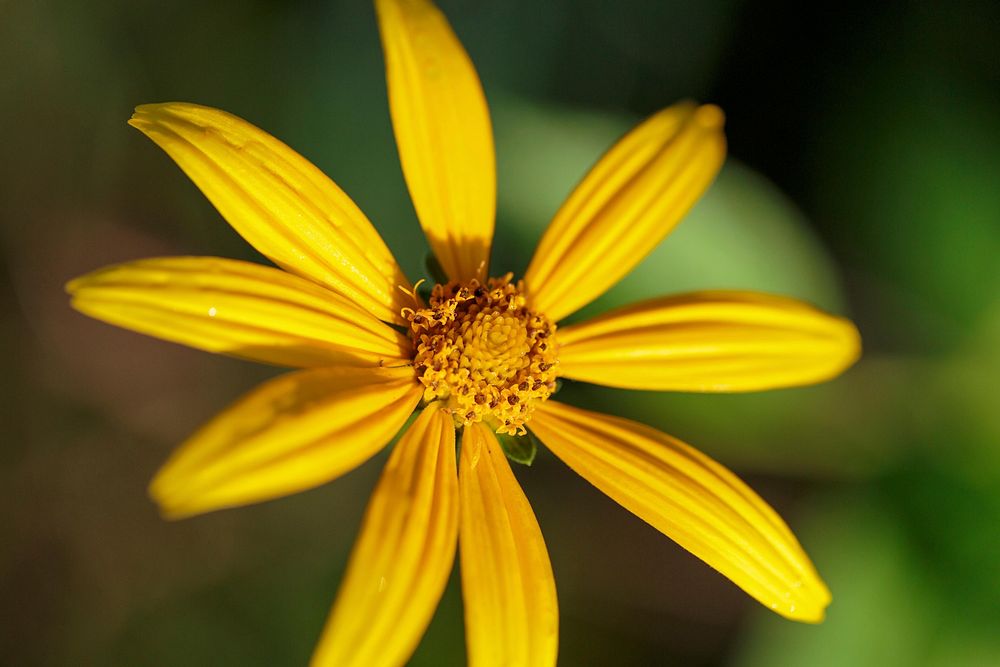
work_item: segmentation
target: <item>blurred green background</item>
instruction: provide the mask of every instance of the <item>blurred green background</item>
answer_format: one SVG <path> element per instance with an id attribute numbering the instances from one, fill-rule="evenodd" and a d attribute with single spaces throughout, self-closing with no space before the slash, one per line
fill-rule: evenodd
<path id="1" fill-rule="evenodd" d="M 727 111 L 730 158 L 719 180 L 685 222 L 627 279 L 587 311 L 595 312 L 631 299 L 696 288 L 754 288 L 794 295 L 855 319 L 865 339 L 865 359 L 840 379 L 822 386 L 752 395 L 696 396 L 566 387 L 570 399 L 651 423 L 692 443 L 737 471 L 787 518 L 834 592 L 826 623 L 815 627 L 785 622 L 583 482 L 545 451 L 531 468 L 516 469 L 547 538 L 560 595 L 562 665 L 1000 665 L 1000 37 L 1000 4 L 987 0 L 899 3 L 846 2 L 825 13 L 798 2 L 441 0 L 478 68 L 493 112 L 499 163 L 499 213 L 493 272 L 523 270 L 549 216 L 595 158 L 638 118 L 684 97 L 719 103 Z M 109 263 L 156 255 L 199 254 L 258 259 L 160 150 L 125 123 L 134 104 L 170 100 L 193 101 L 230 110 L 280 137 L 330 174 L 372 218 L 413 280 L 421 276 L 425 246 L 407 197 L 392 138 L 375 19 L 369 2 L 0 0 L 0 342 L 5 353 L 0 399 L 0 663 L 14 665 L 292 665 L 306 662 L 333 597 L 383 455 L 332 484 L 292 498 L 175 523 L 163 522 L 145 495 L 145 484 L 176 443 L 253 384 L 279 371 L 146 339 L 87 319 L 69 310 L 62 286 L 67 278 Z M 460 593 L 455 576 L 412 665 L 461 665 L 464 660 Z"/>

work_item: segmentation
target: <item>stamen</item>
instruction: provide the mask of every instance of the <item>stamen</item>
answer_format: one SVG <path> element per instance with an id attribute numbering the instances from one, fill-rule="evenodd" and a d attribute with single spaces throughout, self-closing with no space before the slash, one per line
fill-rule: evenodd
<path id="1" fill-rule="evenodd" d="M 419 280 L 409 289 L 402 285 L 397 285 L 397 288 L 412 299 L 415 306 L 419 306 L 422 304 L 418 294 L 418 289 L 422 283 L 427 281 L 423 278 Z M 404 317 L 408 317 L 406 311 L 412 311 L 408 308 L 404 308 L 402 313 Z"/>

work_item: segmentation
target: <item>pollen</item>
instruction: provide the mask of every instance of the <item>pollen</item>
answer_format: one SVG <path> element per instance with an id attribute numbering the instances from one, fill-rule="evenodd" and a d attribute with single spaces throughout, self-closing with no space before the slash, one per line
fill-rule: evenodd
<path id="1" fill-rule="evenodd" d="M 525 426 L 537 404 L 547 399 L 556 387 L 557 352 L 553 335 L 556 326 L 543 315 L 528 308 L 519 283 L 512 283 L 512 273 L 481 283 L 477 280 L 434 285 L 427 308 L 415 310 L 407 308 L 401 312 L 408 321 L 415 350 L 414 364 L 418 377 L 424 388 L 424 400 L 444 402 L 459 427 L 483 421 L 500 433 L 524 435 Z"/>

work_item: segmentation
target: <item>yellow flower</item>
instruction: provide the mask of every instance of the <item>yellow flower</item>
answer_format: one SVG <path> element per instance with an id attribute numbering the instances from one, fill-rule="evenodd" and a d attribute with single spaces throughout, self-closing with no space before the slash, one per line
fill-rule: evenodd
<path id="1" fill-rule="evenodd" d="M 553 218 L 521 282 L 488 275 L 495 206 L 494 149 L 487 106 L 474 67 L 442 14 L 428 0 L 377 0 L 393 125 L 406 181 L 427 240 L 450 280 L 422 301 L 369 221 L 344 192 L 305 159 L 257 127 L 219 110 L 179 102 L 139 106 L 130 122 L 168 152 L 244 239 L 284 270 L 221 258 L 177 257 L 144 260 L 102 269 L 68 284 L 75 308 L 95 318 L 201 349 L 299 369 L 266 383 L 216 417 L 179 448 L 153 480 L 150 492 L 167 517 L 178 518 L 282 496 L 322 484 L 360 465 L 392 439 L 416 409 L 420 412 L 395 446 L 371 500 L 341 590 L 312 660 L 318 665 L 397 665 L 407 661 L 432 617 L 459 548 L 470 664 L 554 665 L 558 620 L 554 578 L 538 524 L 500 444 L 529 430 L 577 473 L 781 615 L 809 623 L 821 620 L 830 595 L 790 530 L 768 505 L 728 470 L 680 441 L 643 425 L 583 410 L 550 399 L 559 377 L 617 387 L 657 390 L 748 391 L 813 383 L 833 377 L 857 359 L 860 341 L 853 324 L 790 299 L 745 292 L 705 292 L 645 301 L 580 324 L 557 328 L 556 323 L 599 296 L 635 266 L 670 231 L 712 181 L 724 160 L 723 116 L 717 107 L 680 104 L 657 113 L 626 135 L 594 166 Z"/>

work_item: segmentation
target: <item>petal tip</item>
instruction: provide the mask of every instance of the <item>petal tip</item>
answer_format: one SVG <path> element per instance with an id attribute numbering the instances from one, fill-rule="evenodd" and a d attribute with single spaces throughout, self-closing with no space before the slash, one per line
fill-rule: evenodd
<path id="1" fill-rule="evenodd" d="M 846 336 L 848 340 L 849 350 L 849 360 L 847 365 L 849 366 L 859 360 L 863 352 L 863 343 L 860 331 L 856 325 L 851 320 L 844 320 L 847 331 Z"/>
<path id="2" fill-rule="evenodd" d="M 187 512 L 175 509 L 168 508 L 161 505 L 157 505 L 160 518 L 165 521 L 176 522 L 194 516 L 196 512 Z"/>
<path id="3" fill-rule="evenodd" d="M 127 124 L 143 133 L 148 135 L 151 128 L 155 127 L 156 122 L 152 117 L 152 112 L 144 108 L 154 105 L 142 105 L 135 110 L 132 116 L 128 119 Z"/>
<path id="4" fill-rule="evenodd" d="M 64 285 L 64 291 L 71 296 L 75 296 L 81 288 L 86 280 L 86 276 L 79 276 L 67 281 Z"/>
<path id="5" fill-rule="evenodd" d="M 783 614 L 787 619 L 801 623 L 817 625 L 825 621 L 825 608 L 821 608 L 811 609 L 806 612 L 801 612 L 793 605 L 788 612 Z"/>
<path id="6" fill-rule="evenodd" d="M 791 588 L 784 593 L 778 601 L 772 601 L 768 604 L 762 600 L 770 609 L 787 619 L 798 622 L 812 624 L 818 624 L 824 621 L 827 607 L 831 602 L 832 598 L 829 587 L 816 575 L 794 583 Z"/>
<path id="7" fill-rule="evenodd" d="M 166 465 L 157 472 L 147 486 L 147 496 L 156 503 L 161 509 L 165 508 L 168 504 L 170 482 Z"/>
<path id="8" fill-rule="evenodd" d="M 137 105 L 134 109 L 133 113 L 127 123 L 132 126 L 142 130 L 141 124 L 156 123 L 159 117 L 174 115 L 178 112 L 186 110 L 191 111 L 208 108 L 197 104 L 185 102 L 161 102 L 159 103 L 148 103 Z"/>
<path id="9" fill-rule="evenodd" d="M 147 494 L 156 506 L 162 519 L 169 521 L 176 521 L 194 516 L 203 512 L 195 509 L 183 494 L 183 490 L 176 479 L 172 479 L 165 465 L 152 479 L 147 489 Z"/>
<path id="10" fill-rule="evenodd" d="M 840 348 L 834 354 L 837 361 L 828 379 L 832 379 L 844 373 L 860 360 L 863 353 L 863 344 L 860 332 L 856 325 L 850 320 L 838 317 L 839 335 L 836 340 Z"/>
<path id="11" fill-rule="evenodd" d="M 721 108 L 713 104 L 703 104 L 695 111 L 694 118 L 697 123 L 706 129 L 713 130 L 721 130 L 725 123 L 725 115 Z"/>
<path id="12" fill-rule="evenodd" d="M 808 624 L 820 624 L 825 620 L 826 610 L 829 603 L 829 595 L 811 599 L 804 599 L 800 596 L 796 601 L 783 600 L 779 602 L 768 603 L 761 601 L 767 608 L 784 618 L 791 621 Z M 817 595 L 821 594 L 817 590 Z"/>
<path id="13" fill-rule="evenodd" d="M 137 123 L 141 123 L 145 119 L 154 114 L 156 110 L 164 106 L 164 103 L 147 103 L 138 105 L 134 108 L 133 112 L 127 123 L 134 127 L 138 127 Z"/>
<path id="14" fill-rule="evenodd" d="M 185 491 L 191 480 L 190 475 L 179 465 L 178 454 L 184 451 L 182 446 L 170 456 L 160 467 L 153 476 L 147 487 L 147 496 L 159 506 L 161 512 L 173 515 L 179 507 L 183 506 L 186 502 Z"/>

